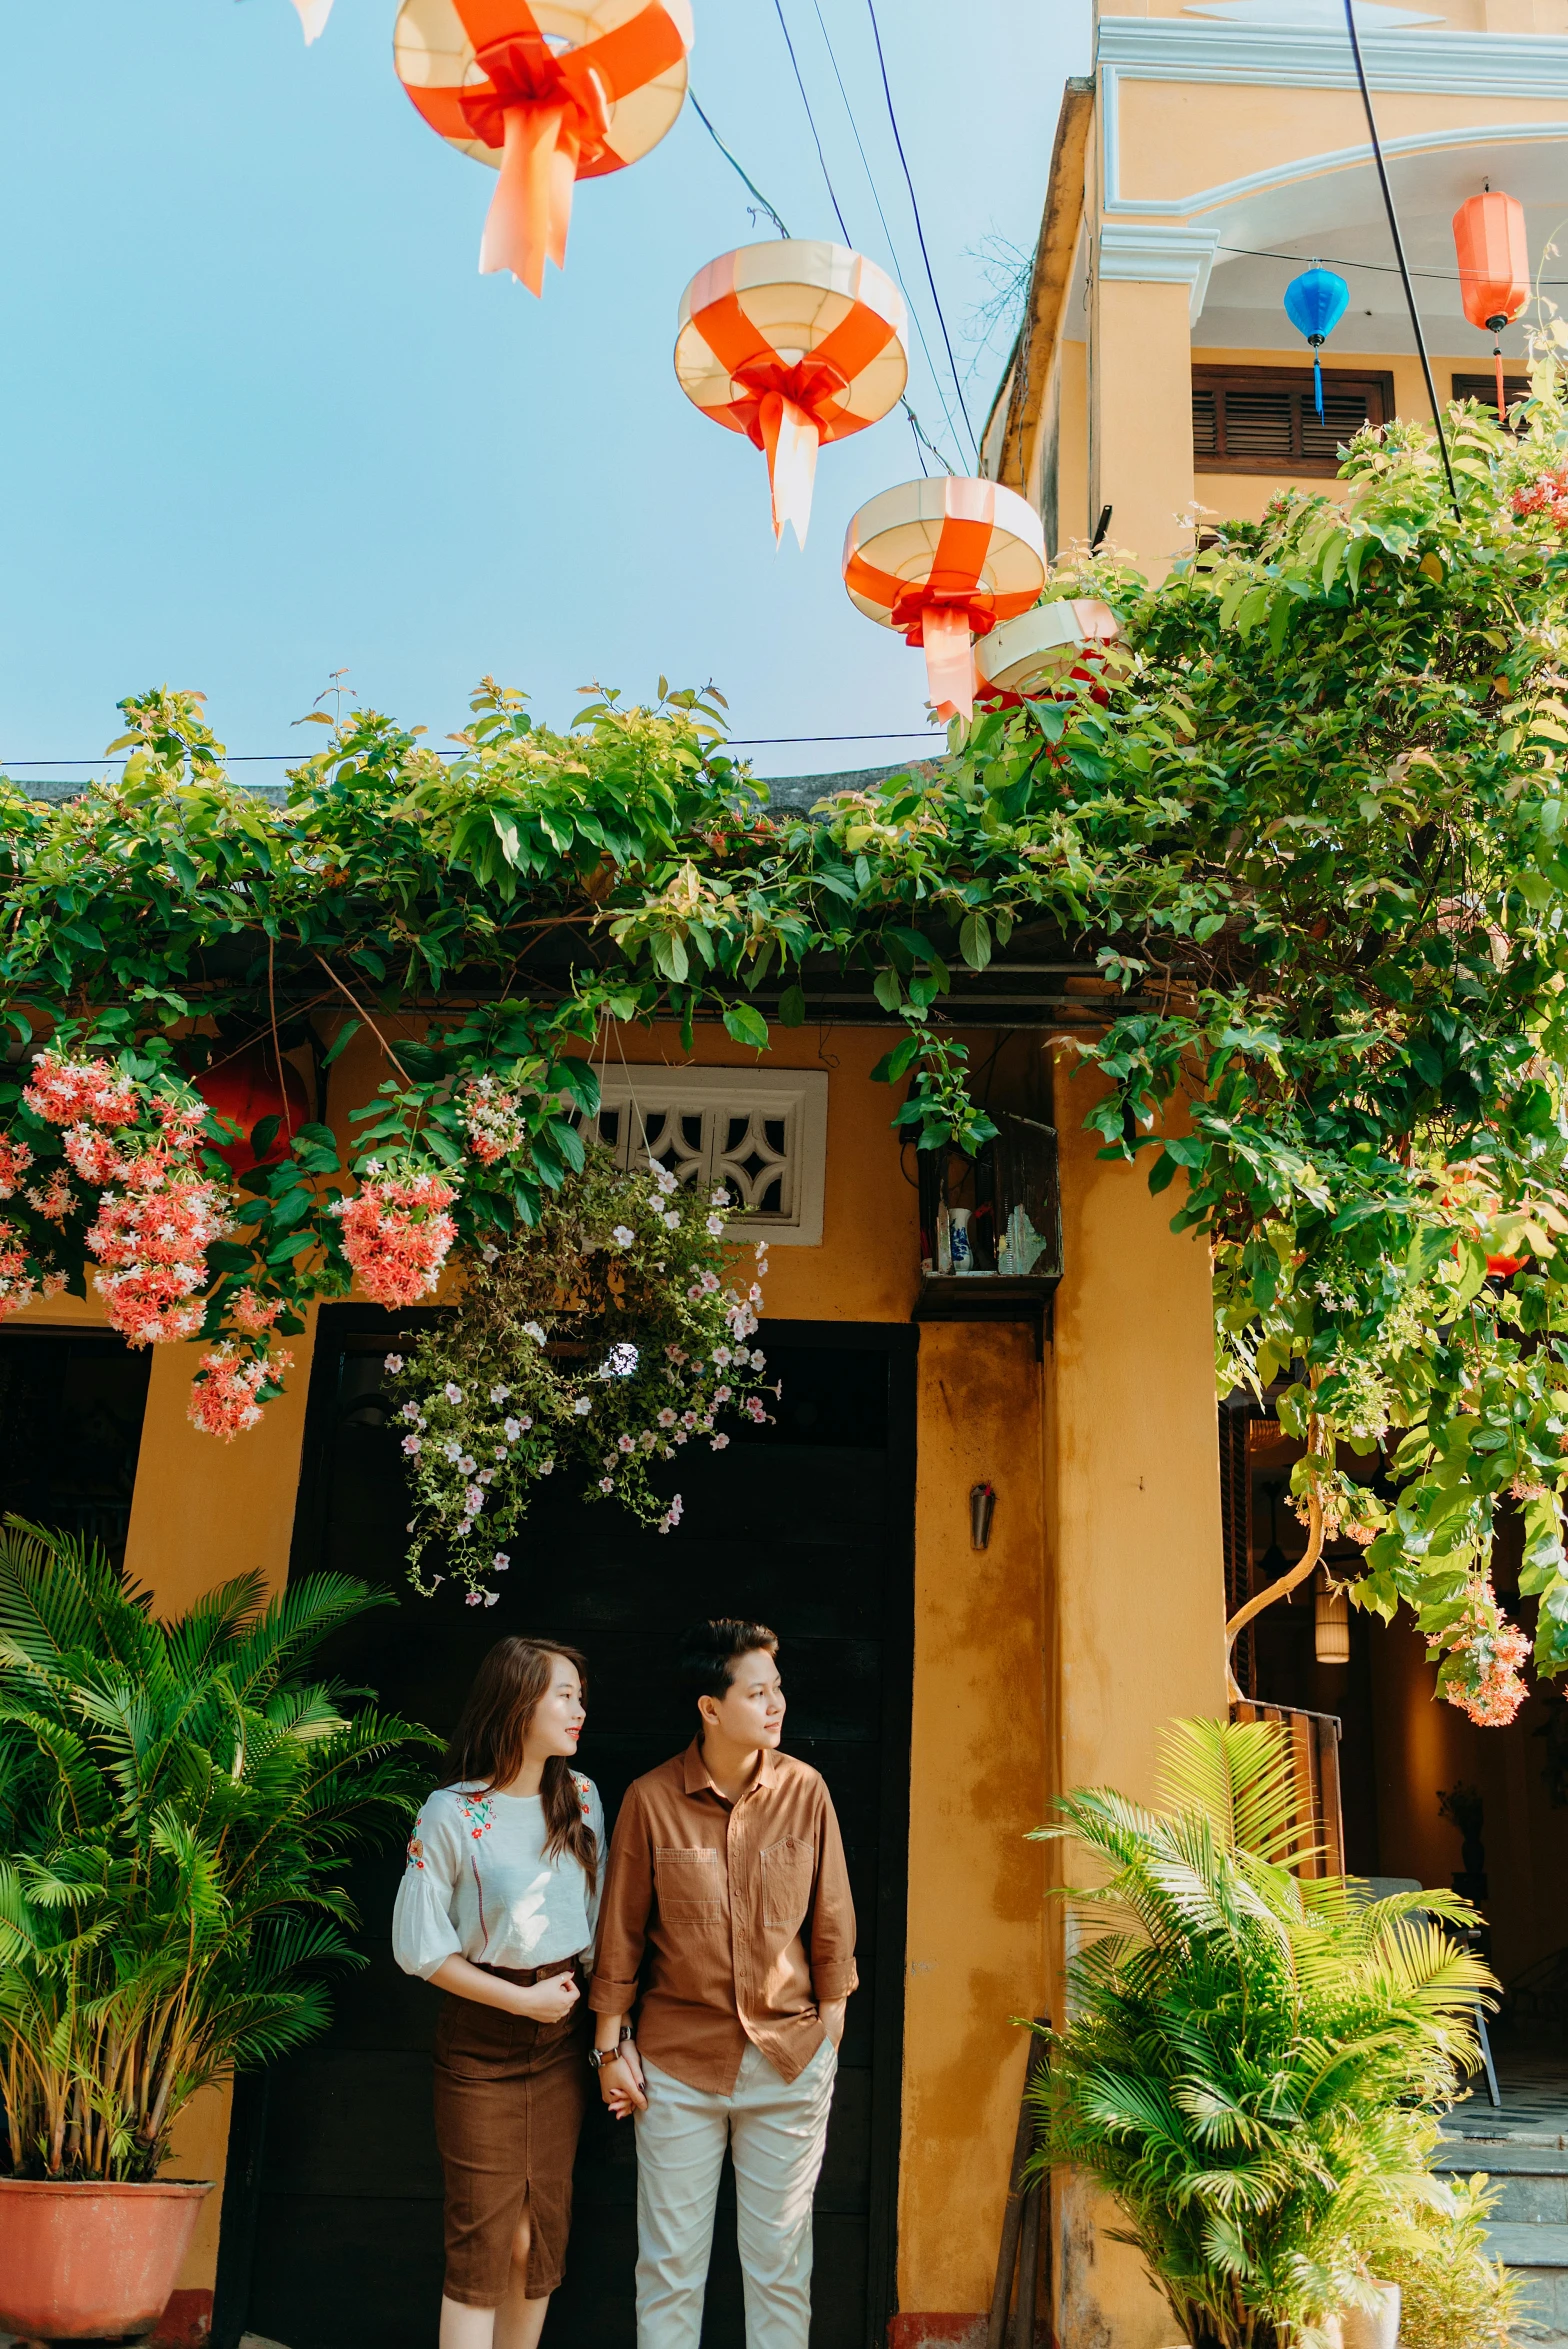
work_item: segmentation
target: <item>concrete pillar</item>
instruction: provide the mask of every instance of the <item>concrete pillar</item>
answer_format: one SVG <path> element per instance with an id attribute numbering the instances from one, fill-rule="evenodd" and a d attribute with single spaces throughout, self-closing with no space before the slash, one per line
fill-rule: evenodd
<path id="1" fill-rule="evenodd" d="M 1089 373 L 1090 527 L 1106 504 L 1113 508 L 1108 542 L 1129 551 L 1150 580 L 1162 579 L 1175 555 L 1190 549 L 1191 538 L 1181 525 L 1194 497 L 1191 420 L 1191 319 L 1200 307 L 1216 245 L 1211 233 L 1107 220 L 1099 228 L 1092 298 Z"/>

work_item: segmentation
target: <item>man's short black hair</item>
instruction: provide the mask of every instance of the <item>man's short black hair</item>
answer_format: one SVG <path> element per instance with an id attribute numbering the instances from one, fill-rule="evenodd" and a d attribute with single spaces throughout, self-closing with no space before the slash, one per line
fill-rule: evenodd
<path id="1" fill-rule="evenodd" d="M 731 1684 L 735 1665 L 745 1655 L 762 1650 L 777 1657 L 778 1636 L 765 1625 L 733 1617 L 700 1621 L 687 1631 L 680 1644 L 677 1667 L 682 1692 L 693 1702 L 703 1694 L 722 1700 Z"/>

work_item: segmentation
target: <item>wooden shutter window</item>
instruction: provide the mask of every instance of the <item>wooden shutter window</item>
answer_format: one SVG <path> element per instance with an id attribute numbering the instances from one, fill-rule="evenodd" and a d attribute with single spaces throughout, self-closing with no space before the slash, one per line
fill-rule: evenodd
<path id="1" fill-rule="evenodd" d="M 1451 379 L 1453 400 L 1475 400 L 1495 416 L 1496 409 L 1496 371 L 1484 374 L 1454 373 Z M 1504 374 L 1504 399 L 1508 408 L 1529 396 L 1530 382 L 1528 375 Z"/>
<path id="2" fill-rule="evenodd" d="M 1365 425 L 1386 423 L 1394 412 L 1392 375 L 1384 371 L 1323 370 L 1324 414 L 1320 421 L 1315 410 L 1313 375 L 1311 369 L 1195 366 L 1192 372 L 1193 445 L 1195 471 L 1330 476 L 1338 471 L 1340 447 Z"/>

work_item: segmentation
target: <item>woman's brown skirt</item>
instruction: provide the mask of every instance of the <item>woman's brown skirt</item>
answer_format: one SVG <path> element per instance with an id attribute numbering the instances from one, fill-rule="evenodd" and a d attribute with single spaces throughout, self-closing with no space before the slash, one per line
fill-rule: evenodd
<path id="1" fill-rule="evenodd" d="M 587 2092 L 585 1997 L 561 2023 L 545 2024 L 448 1993 L 437 2025 L 434 2078 L 435 2127 L 445 2178 L 445 2295 L 456 2302 L 483 2308 L 498 2307 L 510 2285 L 513 2241 L 526 2206 L 530 2229 L 525 2291 L 530 2300 L 549 2295 L 561 2282 L 571 2215 L 573 2165 Z M 533 1970 L 488 1969 L 523 1985 L 568 1968 L 564 1965 Z"/>

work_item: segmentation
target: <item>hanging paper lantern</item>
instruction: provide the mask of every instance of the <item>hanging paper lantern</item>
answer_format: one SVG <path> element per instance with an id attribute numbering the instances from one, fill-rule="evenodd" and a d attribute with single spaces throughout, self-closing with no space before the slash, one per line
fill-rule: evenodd
<path id="1" fill-rule="evenodd" d="M 306 45 L 313 43 L 324 30 L 332 5 L 332 0 L 293 0 L 301 21 Z"/>
<path id="2" fill-rule="evenodd" d="M 1493 334 L 1499 423 L 1506 416 L 1501 330 L 1520 315 L 1529 299 L 1531 284 L 1525 216 L 1520 200 L 1500 192 L 1486 192 L 1467 199 L 1453 217 L 1463 309 L 1471 325 Z"/>
<path id="3" fill-rule="evenodd" d="M 500 182 L 488 214 L 481 246 L 480 272 L 509 270 L 536 295 L 541 294 L 545 259 L 563 268 L 575 180 L 612 172 L 645 156 L 672 127 L 685 100 L 687 56 L 693 37 L 689 0 L 593 0 L 593 4 L 560 5 L 548 0 L 404 0 L 393 35 L 396 66 L 409 97 L 426 122 L 460 151 L 500 169 Z"/>
<path id="4" fill-rule="evenodd" d="M 701 410 L 727 428 L 744 434 L 767 453 L 775 541 L 788 520 L 804 546 L 819 446 L 863 429 L 884 417 L 901 397 L 907 380 L 906 309 L 894 281 L 870 261 L 835 243 L 790 239 L 745 247 L 718 257 L 696 276 L 682 296 L 674 362 L 680 387 Z"/>
<path id="5" fill-rule="evenodd" d="M 1013 619 L 1002 622 L 980 640 L 975 649 L 975 666 L 981 683 L 1002 703 L 1014 703 L 1026 696 L 1047 693 L 1065 677 L 1090 678 L 1096 665 L 1096 648 L 1115 640 L 1120 630 L 1110 607 L 1098 598 L 1078 598 L 1039 605 Z"/>
<path id="6" fill-rule="evenodd" d="M 1020 495 L 992 481 L 945 476 L 905 483 L 870 500 L 848 524 L 842 570 L 851 600 L 867 616 L 902 633 L 909 644 L 924 648 L 930 699 L 940 716 L 972 716 L 975 685 L 973 640 L 1033 606 L 1044 586 L 1047 569 L 1041 518 Z"/>
<path id="7" fill-rule="evenodd" d="M 307 1121 L 306 1091 L 299 1071 L 285 1059 L 282 1063 L 283 1081 L 279 1080 L 279 1065 L 271 1043 L 258 1043 L 193 1078 L 194 1088 L 212 1111 L 242 1128 L 243 1139 L 211 1147 L 239 1178 L 280 1162 L 287 1155 L 293 1134 Z M 269 1118 L 279 1119 L 278 1131 L 265 1150 L 258 1154 L 251 1141 L 256 1127 Z"/>
<path id="8" fill-rule="evenodd" d="M 1320 421 L 1324 415 L 1320 351 L 1323 343 L 1344 315 L 1349 299 L 1348 285 L 1338 274 L 1315 263 L 1291 281 L 1284 291 L 1283 302 L 1290 321 L 1312 346 L 1313 354 L 1315 406 Z"/>

